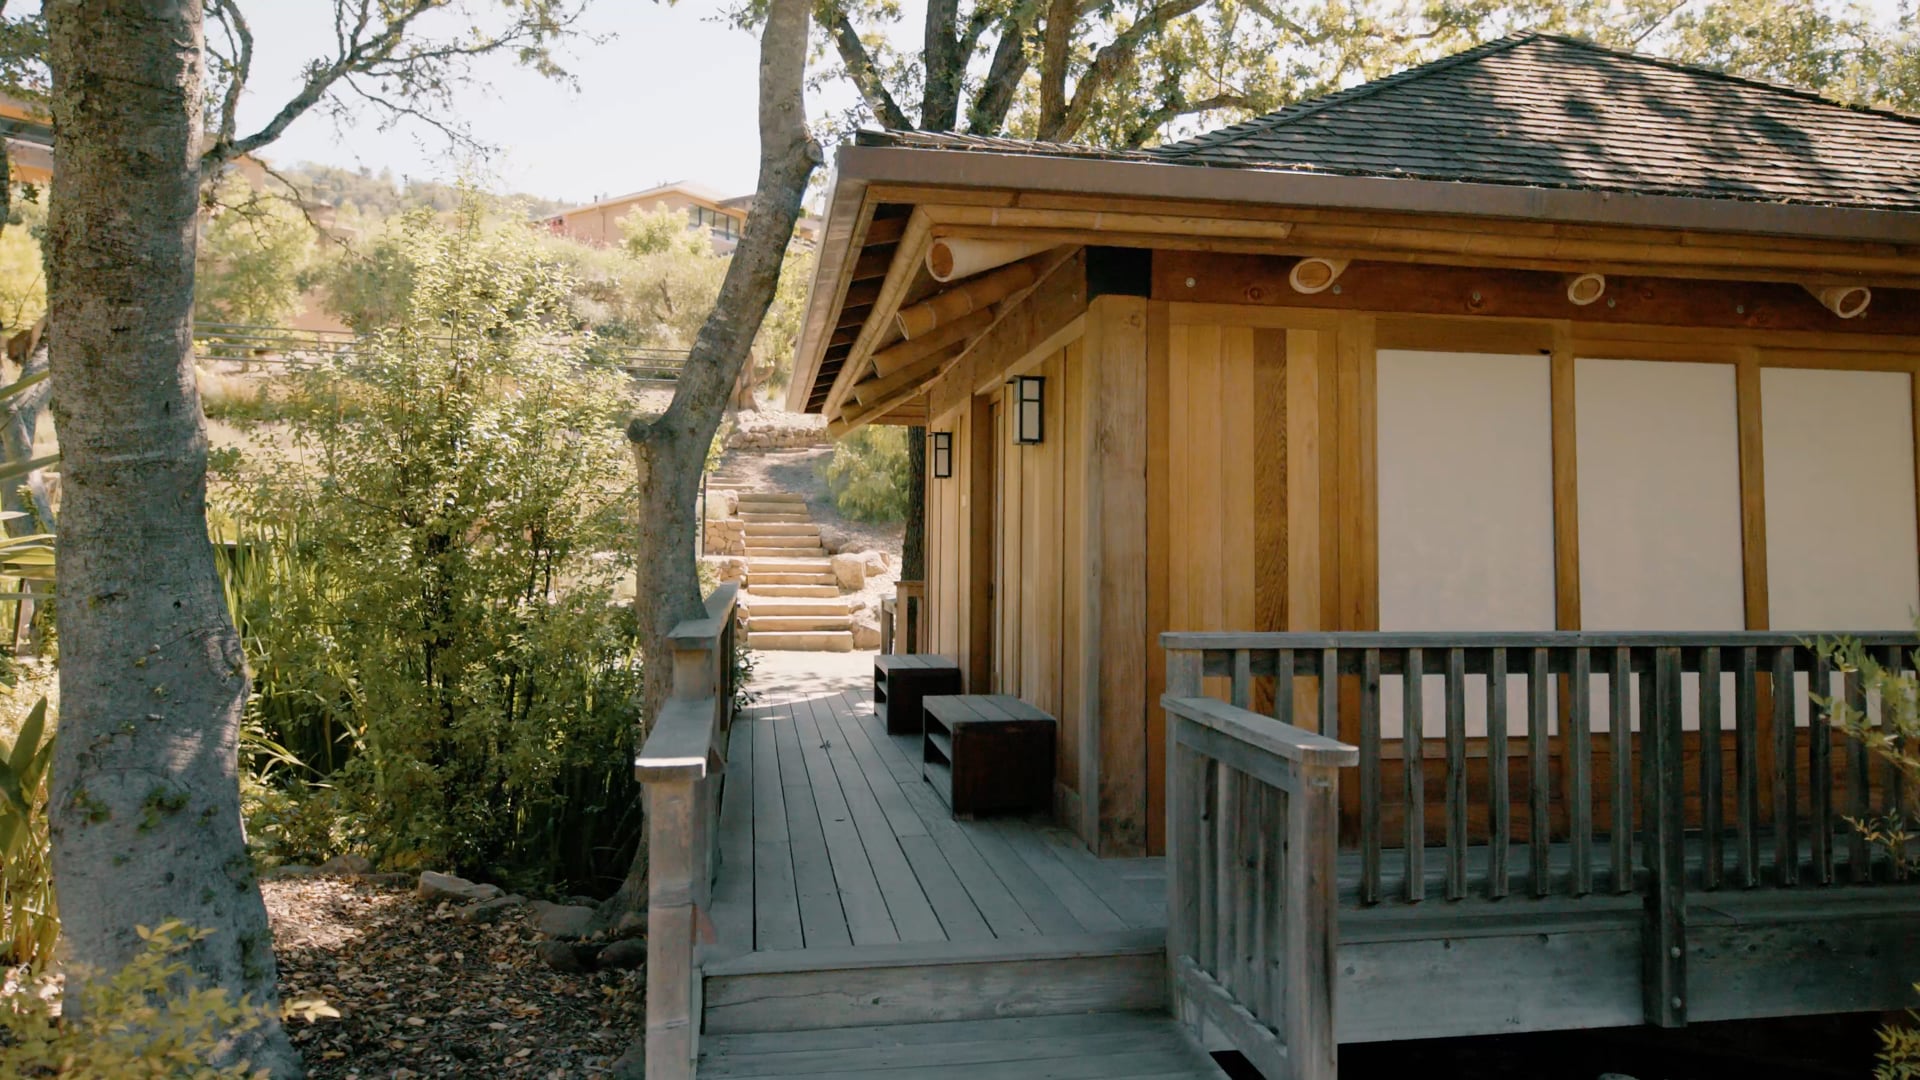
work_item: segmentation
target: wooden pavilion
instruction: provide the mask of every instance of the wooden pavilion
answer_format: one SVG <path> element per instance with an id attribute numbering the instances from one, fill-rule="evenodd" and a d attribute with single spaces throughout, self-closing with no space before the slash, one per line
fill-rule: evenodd
<path id="1" fill-rule="evenodd" d="M 1132 152 L 949 135 L 870 132 L 841 150 L 789 405 L 828 416 L 836 433 L 879 422 L 929 431 L 927 649 L 957 658 L 969 693 L 1012 693 L 1059 719 L 1054 818 L 1099 861 L 1166 858 L 1165 980 L 1174 1014 L 1207 1043 L 1236 1047 L 1269 1076 L 1332 1076 L 1339 1042 L 1888 1008 L 1909 1004 L 1920 969 L 1920 896 L 1904 864 L 1848 822 L 1904 807 L 1899 776 L 1826 725 L 1820 698 L 1864 694 L 1807 646 L 1819 633 L 1862 633 L 1886 663 L 1910 669 L 1920 591 L 1920 120 L 1552 36 L 1528 33 L 1183 142 Z"/>

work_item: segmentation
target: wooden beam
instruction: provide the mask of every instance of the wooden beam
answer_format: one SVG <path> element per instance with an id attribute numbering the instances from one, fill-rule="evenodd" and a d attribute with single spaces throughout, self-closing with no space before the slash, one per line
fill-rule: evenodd
<path id="1" fill-rule="evenodd" d="M 940 326 L 986 308 L 1035 284 L 1041 275 L 1040 259 L 1031 259 L 1006 266 L 960 283 L 923 301 L 898 311 L 895 316 L 895 325 L 901 337 L 909 340 L 936 331 Z"/>
<path id="2" fill-rule="evenodd" d="M 1340 550 L 1339 630 L 1373 630 L 1378 628 L 1378 512 L 1376 462 L 1376 366 L 1373 318 L 1362 315 L 1340 331 L 1338 381 L 1339 420 L 1337 449 L 1340 505 L 1338 540 Z"/>
<path id="3" fill-rule="evenodd" d="M 897 369 L 887 376 L 871 379 L 855 386 L 851 394 L 862 406 L 869 406 L 904 389 L 917 389 L 919 385 L 934 376 L 957 351 L 961 344 L 955 342 L 906 366 Z"/>
<path id="4" fill-rule="evenodd" d="M 1406 314 L 1563 319 L 1586 323 L 1888 335 L 1920 335 L 1920 293 L 1903 289 L 1881 289 L 1869 314 L 1853 319 L 1838 318 L 1798 285 L 1761 281 L 1730 282 L 1642 276 L 1610 277 L 1606 298 L 1584 307 L 1570 303 L 1558 273 L 1465 266 L 1424 266 L 1378 261 L 1352 263 L 1335 288 L 1316 294 L 1299 294 L 1286 283 L 1293 261 L 1275 256 L 1166 252 L 1154 259 L 1153 296 L 1172 301 L 1265 305 Z"/>
<path id="5" fill-rule="evenodd" d="M 1169 503 L 1169 408 L 1171 371 L 1170 342 L 1170 313 L 1164 301 L 1147 303 L 1145 454 L 1146 484 L 1146 582 L 1145 603 L 1147 632 L 1145 700 L 1148 718 L 1146 744 L 1148 763 L 1148 851 L 1165 851 L 1166 843 L 1167 716 L 1159 704 L 1166 685 L 1166 658 L 1158 636 L 1169 628 L 1169 563 L 1171 551 Z"/>
<path id="6" fill-rule="evenodd" d="M 997 315 L 996 310 L 988 309 L 971 313 L 921 337 L 905 341 L 876 352 L 870 360 L 875 375 L 883 378 L 919 361 L 985 331 L 992 325 Z"/>
<path id="7" fill-rule="evenodd" d="M 1082 231 L 1097 234 L 1107 232 L 1202 237 L 1286 239 L 1293 229 L 1290 221 L 1251 221 L 1239 216 L 1219 217 L 1173 214 L 1014 207 L 924 205 L 935 226 L 969 226 L 999 228 L 1032 228 Z"/>
<path id="8" fill-rule="evenodd" d="M 994 307 L 994 323 L 978 337 L 928 387 L 934 411 L 942 411 L 996 383 L 1011 367 L 1029 361 L 1041 347 L 1071 325 L 1086 309 L 1085 256 L 1078 251 L 1055 253 L 1057 261 L 1027 293 L 1011 297 Z"/>
<path id="9" fill-rule="evenodd" d="M 857 260 L 852 273 L 852 281 L 860 282 L 885 278 L 892 264 L 894 251 L 891 245 L 874 245 L 870 244 Z"/>
<path id="10" fill-rule="evenodd" d="M 836 413 L 852 387 L 865 377 L 868 359 L 882 342 L 893 313 L 900 305 L 917 278 L 924 272 L 921 266 L 930 237 L 928 230 L 931 225 L 923 211 L 915 209 L 909 216 L 895 251 L 889 271 L 880 285 L 859 335 L 841 368 L 827 397 L 825 412 L 830 416 Z M 879 200 L 871 191 L 868 198 Z"/>
<path id="11" fill-rule="evenodd" d="M 896 243 L 901 240 L 907 228 L 909 217 L 906 213 L 886 218 L 874 217 L 869 224 L 863 238 L 863 244 L 868 247 Z"/>
<path id="12" fill-rule="evenodd" d="M 1770 630 L 1764 467 L 1764 446 L 1761 415 L 1761 370 L 1757 357 L 1750 356 L 1736 364 L 1736 398 L 1738 418 L 1742 527 L 1744 598 L 1747 630 Z"/>
<path id="13" fill-rule="evenodd" d="M 1555 594 L 1556 628 L 1562 630 L 1581 629 L 1581 607 L 1577 470 L 1575 357 L 1567 334 L 1557 334 L 1550 361 L 1550 409 L 1555 565 Z"/>

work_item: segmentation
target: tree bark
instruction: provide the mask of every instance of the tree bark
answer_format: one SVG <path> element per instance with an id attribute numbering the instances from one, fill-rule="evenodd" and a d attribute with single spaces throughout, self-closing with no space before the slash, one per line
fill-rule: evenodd
<path id="1" fill-rule="evenodd" d="M 699 331 L 667 411 L 653 420 L 635 419 L 627 431 L 635 447 L 639 477 L 637 598 L 645 679 L 644 722 L 649 724 L 672 689 L 672 657 L 665 638 L 679 621 L 705 613 L 697 579 L 696 529 L 697 493 L 706 455 L 773 295 L 810 176 L 821 160 L 821 151 L 807 130 L 803 94 L 808 27 L 808 0 L 773 0 L 762 35 L 759 104 L 761 155 L 756 193 L 741 240 L 732 256 L 715 305 Z M 622 916 L 645 909 L 647 853 L 643 844 L 619 892 L 598 910 L 595 927 L 617 926 Z"/>
<path id="2" fill-rule="evenodd" d="M 115 972 L 143 947 L 135 929 L 173 919 L 212 932 L 184 956 L 201 979 L 263 1007 L 263 1027 L 234 1038 L 230 1053 L 282 1078 L 303 1076 L 301 1063 L 279 1022 L 276 967 L 265 909 L 242 838 L 237 779 L 237 729 L 250 682 L 240 642 L 228 616 L 205 521 L 207 440 L 190 355 L 203 93 L 202 4 L 197 0 L 49 0 L 46 8 L 58 172 L 53 181 L 47 251 L 54 419 L 63 450 L 63 500 L 57 580 L 61 609 L 61 713 L 51 792 L 52 857 L 72 961 L 96 973 Z"/>
<path id="3" fill-rule="evenodd" d="M 908 503 L 902 557 L 902 576 L 904 580 L 925 580 L 925 484 L 927 431 L 921 427 L 908 427 Z"/>

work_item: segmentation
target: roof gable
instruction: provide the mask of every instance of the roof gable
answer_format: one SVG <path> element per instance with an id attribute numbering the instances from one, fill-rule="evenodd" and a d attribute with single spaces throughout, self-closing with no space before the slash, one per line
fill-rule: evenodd
<path id="1" fill-rule="evenodd" d="M 1920 209 L 1920 118 L 1837 104 L 1812 94 L 1550 35 L 1525 33 L 1158 150 L 1163 159 L 1198 165 L 1253 165 L 1424 179 L 1629 191 L 1635 193 Z"/>

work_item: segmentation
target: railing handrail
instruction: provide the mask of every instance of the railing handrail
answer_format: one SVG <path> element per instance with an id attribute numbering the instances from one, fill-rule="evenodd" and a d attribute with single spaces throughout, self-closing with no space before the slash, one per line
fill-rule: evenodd
<path id="1" fill-rule="evenodd" d="M 1347 649 L 1547 648 L 1690 647 L 1768 647 L 1803 646 L 1809 641 L 1849 637 L 1869 646 L 1920 645 L 1920 632 L 1873 630 L 1741 631 L 1435 631 L 1233 632 L 1179 631 L 1161 634 L 1165 650 L 1290 649 L 1294 650 Z"/>
<path id="2" fill-rule="evenodd" d="M 1359 759 L 1357 747 L 1213 698 L 1162 696 L 1161 704 L 1168 712 L 1210 729 L 1253 749 L 1299 764 L 1335 768 L 1357 765 Z"/>

